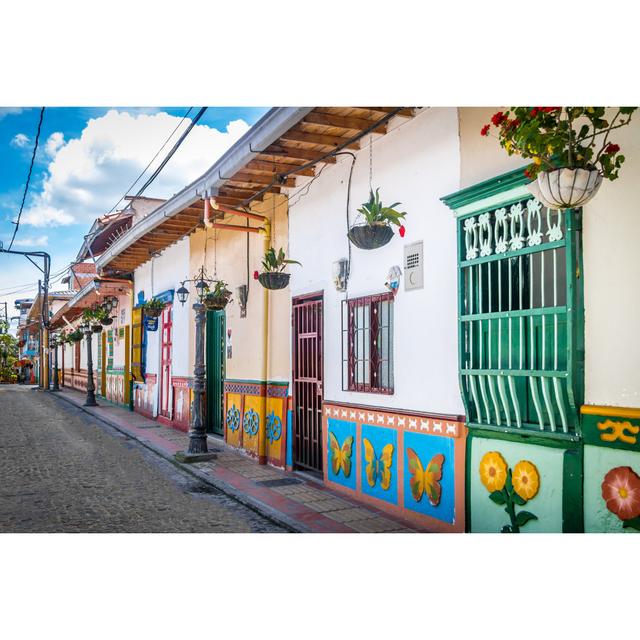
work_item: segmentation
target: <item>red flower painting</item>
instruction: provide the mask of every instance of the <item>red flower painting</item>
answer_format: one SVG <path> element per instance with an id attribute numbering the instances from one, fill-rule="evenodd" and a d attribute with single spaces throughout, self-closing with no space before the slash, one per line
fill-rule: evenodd
<path id="1" fill-rule="evenodd" d="M 606 503 L 607 509 L 616 515 L 622 520 L 629 520 L 640 516 L 640 477 L 629 467 L 616 467 L 607 473 L 602 484 L 602 496 Z"/>

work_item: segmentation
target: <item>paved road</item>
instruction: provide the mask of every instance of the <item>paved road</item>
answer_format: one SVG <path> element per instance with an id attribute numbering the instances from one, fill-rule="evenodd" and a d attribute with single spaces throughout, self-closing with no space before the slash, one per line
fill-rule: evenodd
<path id="1" fill-rule="evenodd" d="M 14 385 L 0 385 L 0 532 L 282 532 L 281 528 L 206 484 L 181 471 L 137 442 L 76 408 L 57 401 L 49 395 L 29 387 Z"/>

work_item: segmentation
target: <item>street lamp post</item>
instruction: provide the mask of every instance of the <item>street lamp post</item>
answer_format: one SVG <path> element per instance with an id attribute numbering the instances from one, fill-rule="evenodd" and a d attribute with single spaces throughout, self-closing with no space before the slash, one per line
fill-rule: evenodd
<path id="1" fill-rule="evenodd" d="M 189 295 L 189 291 L 184 287 L 187 282 L 194 282 L 199 300 L 191 306 L 195 312 L 196 329 L 195 344 L 195 359 L 193 387 L 194 396 L 191 408 L 188 451 L 177 452 L 175 456 L 179 462 L 200 462 L 215 459 L 217 454 L 208 451 L 207 438 L 203 415 L 205 384 L 205 362 L 204 358 L 205 342 L 206 309 L 203 303 L 211 282 L 202 266 L 197 278 L 183 281 L 176 294 L 180 303 L 184 305 Z"/>
<path id="2" fill-rule="evenodd" d="M 52 336 L 50 344 L 54 351 L 53 379 L 53 385 L 51 391 L 59 391 L 58 366 L 58 340 L 57 336 Z"/>
<path id="3" fill-rule="evenodd" d="M 95 397 L 95 387 L 93 375 L 92 348 L 92 329 L 90 323 L 86 323 L 82 328 L 83 332 L 85 335 L 87 347 L 87 397 L 84 406 L 99 406 Z"/>

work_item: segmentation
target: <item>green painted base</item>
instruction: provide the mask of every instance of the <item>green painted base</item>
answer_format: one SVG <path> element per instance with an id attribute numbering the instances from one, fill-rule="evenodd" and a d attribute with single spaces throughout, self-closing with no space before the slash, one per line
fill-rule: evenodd
<path id="1" fill-rule="evenodd" d="M 217 458 L 217 456 L 215 452 L 200 453 L 196 454 L 192 454 L 183 451 L 179 451 L 174 456 L 177 461 L 183 463 L 193 463 L 204 462 L 213 460 Z"/>

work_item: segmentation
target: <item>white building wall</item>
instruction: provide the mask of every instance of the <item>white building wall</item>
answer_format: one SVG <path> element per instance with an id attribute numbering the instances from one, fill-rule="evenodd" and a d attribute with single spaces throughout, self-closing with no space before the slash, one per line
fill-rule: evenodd
<path id="1" fill-rule="evenodd" d="M 384 292 L 388 271 L 394 264 L 403 267 L 403 246 L 420 240 L 424 241 L 424 288 L 405 292 L 403 279 L 394 303 L 394 394 L 390 395 L 342 391 L 341 304 L 346 294 L 337 292 L 332 281 L 332 263 L 348 254 L 346 231 L 346 210 L 347 188 L 351 157 L 339 156 L 336 165 L 326 165 L 305 196 L 291 198 L 289 228 L 291 257 L 302 262 L 302 267 L 291 266 L 291 296 L 324 290 L 324 399 L 329 400 L 428 412 L 463 414 L 457 374 L 457 323 L 456 230 L 454 216 L 440 201 L 440 197 L 457 190 L 460 183 L 460 165 L 457 110 L 453 108 L 424 109 L 412 120 L 397 118 L 391 123 L 389 133 L 373 140 L 373 188 L 379 187 L 384 204 L 401 201 L 400 209 L 407 212 L 405 239 L 396 234 L 389 244 L 377 250 L 365 251 L 353 247 L 348 295 L 354 297 Z M 350 219 L 356 221 L 356 210 L 369 196 L 369 158 L 368 139 L 364 139 L 354 168 L 351 191 Z"/>
<path id="2" fill-rule="evenodd" d="M 193 276 L 189 272 L 189 239 L 188 237 L 169 247 L 156 257 L 136 269 L 134 276 L 134 305 L 138 300 L 138 295 L 142 290 L 146 301 L 156 295 L 170 289 L 177 290 L 182 280 Z M 172 376 L 186 377 L 190 375 L 189 362 L 189 319 L 192 300 L 183 306 L 174 297 L 173 310 L 173 323 Z M 161 319 L 159 319 L 157 332 L 147 332 L 146 372 L 159 376 L 161 352 Z M 154 400 L 154 415 L 158 410 L 158 400 L 159 380 Z M 193 290 L 192 284 L 188 289 Z"/>

